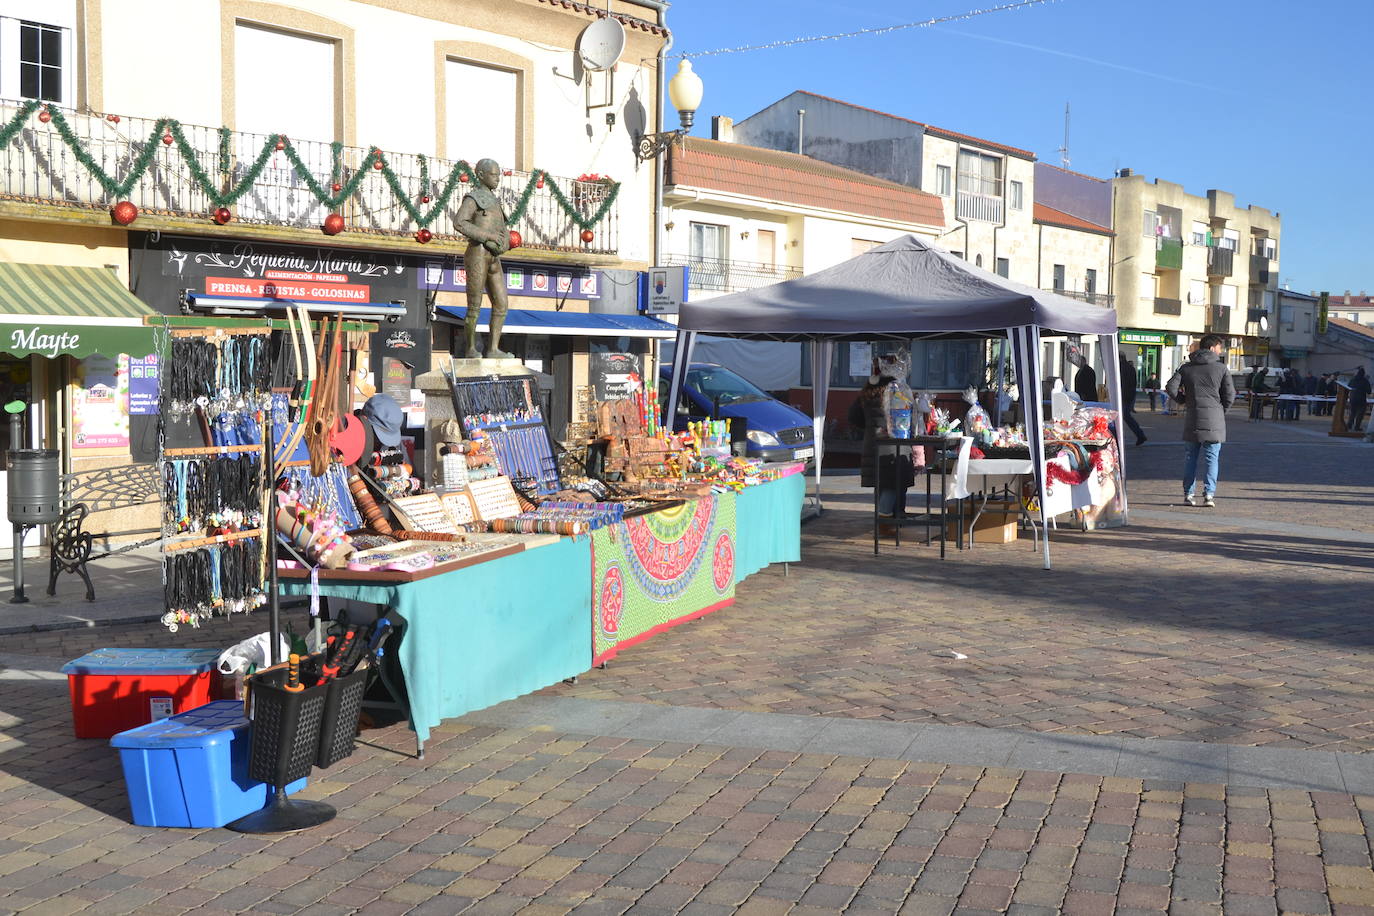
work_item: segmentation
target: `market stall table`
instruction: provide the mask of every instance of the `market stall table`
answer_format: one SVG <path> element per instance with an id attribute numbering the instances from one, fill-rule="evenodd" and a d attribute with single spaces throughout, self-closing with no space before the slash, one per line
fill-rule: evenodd
<path id="1" fill-rule="evenodd" d="M 918 515 L 905 518 L 925 522 L 927 546 L 933 539 L 930 530 L 938 515 L 930 509 L 933 498 L 932 479 L 937 470 L 940 478 L 938 521 L 941 559 L 945 559 L 947 535 L 947 509 L 951 462 L 945 450 L 957 445 L 965 461 L 970 440 L 936 435 L 938 436 L 916 436 L 908 438 L 874 437 L 873 480 L 881 484 L 880 459 L 886 453 L 899 459 L 904 451 L 919 446 L 930 446 L 926 467 L 926 511 Z M 878 504 L 879 487 L 874 486 L 874 555 L 879 553 L 880 519 Z M 900 519 L 893 518 L 895 546 L 900 546 Z M 963 518 L 956 516 L 959 529 L 958 544 L 962 545 Z M 960 459 L 953 460 L 956 465 Z"/>
<path id="2" fill-rule="evenodd" d="M 385 574 L 344 572 L 322 576 L 317 589 L 322 596 L 380 605 L 394 609 L 406 622 L 397 652 L 406 684 L 412 725 L 421 754 L 430 731 L 443 720 L 498 703 L 586 672 L 591 656 L 586 610 L 590 605 L 591 540 L 583 536 L 430 575 L 416 574 L 412 581 L 384 581 Z M 285 595 L 310 595 L 309 580 L 282 580 L 280 587 Z"/>
<path id="3" fill-rule="evenodd" d="M 746 489 L 688 500 L 673 508 L 637 516 L 581 536 L 449 569 L 421 571 L 415 574 L 320 571 L 319 595 L 392 608 L 406 623 L 397 649 L 419 751 L 439 722 L 572 678 L 658 632 L 732 603 L 736 582 L 769 564 L 800 559 L 800 516 L 805 477 L 794 473 Z M 310 595 L 307 571 L 284 571 L 280 589 L 286 595 Z"/>

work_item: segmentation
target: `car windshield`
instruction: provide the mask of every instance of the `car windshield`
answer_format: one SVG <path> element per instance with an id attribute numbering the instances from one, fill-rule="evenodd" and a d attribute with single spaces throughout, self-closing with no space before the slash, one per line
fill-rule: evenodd
<path id="1" fill-rule="evenodd" d="M 759 388 L 730 370 L 720 367 L 691 368 L 686 375 L 686 383 L 695 389 L 709 402 L 723 405 L 770 400 L 769 396 Z"/>

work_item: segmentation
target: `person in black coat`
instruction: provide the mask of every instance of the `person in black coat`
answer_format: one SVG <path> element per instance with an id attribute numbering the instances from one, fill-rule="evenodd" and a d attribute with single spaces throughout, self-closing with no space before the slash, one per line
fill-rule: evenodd
<path id="1" fill-rule="evenodd" d="M 1134 416 L 1134 410 L 1137 394 L 1137 379 L 1135 366 L 1122 354 L 1118 354 L 1119 358 L 1122 403 L 1121 408 L 1123 421 L 1136 437 L 1135 445 L 1140 446 L 1148 439 Z"/>
<path id="2" fill-rule="evenodd" d="M 1363 366 L 1357 368 L 1349 385 L 1347 430 L 1356 431 L 1361 429 L 1371 389 L 1371 382 Z"/>
<path id="3" fill-rule="evenodd" d="M 1076 372 L 1073 385 L 1075 393 L 1085 402 L 1098 402 L 1097 384 L 1095 370 L 1085 363 Z"/>
<path id="4" fill-rule="evenodd" d="M 1226 438 L 1225 412 L 1234 402 L 1236 393 L 1230 373 L 1221 358 L 1224 348 L 1221 336 L 1207 333 L 1201 340 L 1198 348 L 1168 382 L 1166 389 L 1171 398 L 1180 402 L 1185 408 L 1184 438 L 1186 446 L 1183 484 L 1185 501 L 1190 505 L 1199 505 L 1193 490 L 1196 481 L 1200 457 L 1203 464 L 1203 506 L 1212 507 L 1218 478 L 1220 449 Z"/>

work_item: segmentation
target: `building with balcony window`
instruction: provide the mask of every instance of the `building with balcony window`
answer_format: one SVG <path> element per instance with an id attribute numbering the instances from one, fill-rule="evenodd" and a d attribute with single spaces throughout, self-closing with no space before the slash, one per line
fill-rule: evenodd
<path id="1" fill-rule="evenodd" d="M 1114 233 L 1112 227 L 1111 185 L 1107 181 L 1038 161 L 1034 166 L 1035 184 L 1034 219 L 1038 260 L 1035 286 L 1107 308 L 1114 306 L 1110 269 Z M 1072 385 L 1073 369 L 1066 359 L 1068 342 L 1047 341 L 1042 359 L 1045 377 L 1062 377 L 1068 387 Z M 1093 366 L 1099 379 L 1105 378 L 1101 358 L 1094 340 L 1071 341 Z M 1129 355 L 1140 370 L 1141 364 L 1136 354 Z"/>
<path id="2" fill-rule="evenodd" d="M 1271 329 L 1271 363 L 1287 368 L 1308 369 L 1308 358 L 1315 345 L 1320 297 L 1280 288 L 1277 295 L 1278 309 Z"/>
<path id="3" fill-rule="evenodd" d="M 1166 379 L 1185 357 L 1190 343 L 1206 333 L 1217 333 L 1228 340 L 1228 361 L 1234 369 L 1269 361 L 1271 330 L 1277 319 L 1280 215 L 1258 206 L 1237 207 L 1233 193 L 1211 189 L 1203 196 L 1189 194 L 1179 185 L 1159 179 L 1151 181 L 1124 168 L 1113 179 L 1113 222 L 1116 229 L 1112 284 L 1123 339 L 1138 340 L 1129 347 L 1158 347 L 1159 378 Z"/>
<path id="4" fill-rule="evenodd" d="M 404 302 L 405 318 L 371 338 L 372 383 L 401 390 L 430 366 L 431 349 L 449 352 L 454 326 L 430 316 L 465 307 L 462 239 L 453 223 L 478 159 L 494 158 L 505 172 L 497 194 L 524 243 L 505 257 L 511 311 L 553 309 L 574 315 L 635 308 L 615 293 L 652 261 L 653 172 L 635 159 L 635 139 L 659 128 L 657 54 L 667 39 L 663 4 L 654 0 L 611 0 L 609 4 L 537 0 L 481 0 L 415 6 L 379 0 L 216 0 L 176 4 L 143 0 L 7 0 L 0 12 L 0 252 L 17 263 L 111 269 L 154 312 L 175 313 L 187 302 L 281 297 L 274 265 L 291 264 L 302 281 L 288 294 L 326 307 L 335 301 Z M 31 438 L 62 449 L 65 469 L 152 457 L 154 417 L 124 413 L 120 431 L 86 436 L 49 405 L 76 403 L 87 357 L 26 351 L 6 335 L 0 381 L 20 385 L 37 406 Z M 535 368 L 556 376 L 564 393 L 586 383 L 589 353 L 597 347 L 635 347 L 588 319 L 583 334 L 509 333 L 502 343 Z M 617 66 L 594 72 L 578 61 L 578 38 L 587 25 L 609 16 L 625 27 L 625 49 Z M 343 231 L 325 235 L 321 227 L 337 214 Z M 149 17 L 157 19 L 157 43 L 150 43 Z M 63 300 L 79 311 L 79 295 Z"/>
<path id="5" fill-rule="evenodd" d="M 687 266 L 689 294 L 694 301 L 777 282 L 824 269 L 908 233 L 935 240 L 945 227 L 943 204 L 936 195 L 802 155 L 734 142 L 730 118 L 712 118 L 712 140 L 689 137 L 669 150 L 666 163 L 663 264 Z M 769 390 L 794 388 L 801 378 L 801 350 L 798 344 L 721 343 L 699 342 L 697 352 L 702 360 L 724 362 Z M 747 365 L 740 364 L 740 354 L 748 352 Z"/>
<path id="6" fill-rule="evenodd" d="M 939 243 L 978 266 L 1028 285 L 1035 284 L 1038 271 L 1033 216 L 1035 155 L 1026 150 L 804 91 L 796 91 L 734 125 L 740 143 L 794 152 L 931 193 L 941 199 L 946 228 Z"/>

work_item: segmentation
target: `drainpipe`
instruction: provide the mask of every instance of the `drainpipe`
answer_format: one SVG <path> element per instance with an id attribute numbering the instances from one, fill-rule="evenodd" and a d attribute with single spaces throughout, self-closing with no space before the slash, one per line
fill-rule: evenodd
<path id="1" fill-rule="evenodd" d="M 666 84 L 664 73 L 667 54 L 673 44 L 673 34 L 666 26 L 667 4 L 656 0 L 641 0 L 639 1 L 658 10 L 658 25 L 667 31 L 666 40 L 657 55 L 656 78 L 656 106 L 654 132 L 662 132 Z M 662 263 L 664 240 L 663 215 L 664 205 L 665 157 L 669 154 L 665 150 L 662 155 L 655 157 L 653 217 L 654 221 L 654 247 L 651 264 Z"/>
<path id="2" fill-rule="evenodd" d="M 804 108 L 797 109 L 798 121 L 798 130 L 797 153 L 804 156 L 804 124 L 806 112 Z"/>

